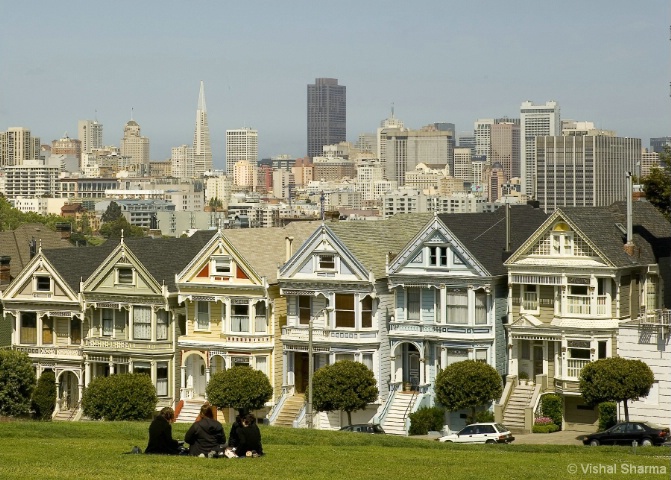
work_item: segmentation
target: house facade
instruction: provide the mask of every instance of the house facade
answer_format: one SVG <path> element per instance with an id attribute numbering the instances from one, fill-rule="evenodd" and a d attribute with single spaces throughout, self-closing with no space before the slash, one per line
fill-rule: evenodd
<path id="1" fill-rule="evenodd" d="M 582 368 L 589 362 L 618 355 L 620 326 L 638 318 L 641 312 L 654 311 L 662 306 L 662 278 L 659 264 L 660 253 L 659 245 L 669 241 L 669 223 L 648 202 L 633 202 L 632 215 L 627 215 L 627 207 L 623 202 L 607 207 L 583 208 L 559 208 L 506 262 L 509 283 L 507 339 L 509 352 L 509 374 L 501 405 L 516 396 L 520 376 L 535 380 L 534 390 L 527 399 L 527 410 L 525 429 L 530 430 L 533 419 L 532 412 L 537 409 L 539 400 L 543 393 L 558 393 L 564 400 L 564 427 L 597 424 L 598 410 L 586 404 L 579 392 L 579 379 Z"/>

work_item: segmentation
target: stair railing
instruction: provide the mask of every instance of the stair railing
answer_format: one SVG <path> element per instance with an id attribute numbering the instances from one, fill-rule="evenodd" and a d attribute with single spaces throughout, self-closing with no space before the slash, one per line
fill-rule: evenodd
<path id="1" fill-rule="evenodd" d="M 268 415 L 268 424 L 273 425 L 280 413 L 284 405 L 286 400 L 289 396 L 289 391 L 291 387 L 283 386 L 281 394 L 279 399 L 271 409 Z"/>
<path id="2" fill-rule="evenodd" d="M 494 414 L 496 422 L 502 423 L 505 410 L 506 409 L 511 396 L 515 388 L 518 384 L 518 377 L 515 375 L 506 375 L 506 381 L 501 398 L 494 406 Z"/>
<path id="3" fill-rule="evenodd" d="M 388 412 L 397 392 L 401 386 L 401 382 L 390 383 L 389 393 L 386 400 L 378 414 L 373 417 L 373 423 L 382 424 L 385 420 Z"/>
<path id="4" fill-rule="evenodd" d="M 79 400 L 76 405 L 74 409 L 71 412 L 68 418 L 68 421 L 73 421 L 77 415 L 80 410 L 81 406 L 81 400 Z"/>

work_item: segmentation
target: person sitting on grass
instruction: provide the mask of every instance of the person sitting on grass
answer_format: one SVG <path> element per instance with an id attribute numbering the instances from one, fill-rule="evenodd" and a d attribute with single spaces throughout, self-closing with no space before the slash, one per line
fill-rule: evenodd
<path id="1" fill-rule="evenodd" d="M 242 420 L 242 426 L 236 430 L 239 438 L 239 443 L 235 451 L 238 457 L 256 457 L 263 455 L 263 451 L 261 441 L 261 434 L 253 414 L 247 414 Z"/>
<path id="2" fill-rule="evenodd" d="M 221 455 L 223 446 L 226 440 L 222 424 L 214 419 L 212 407 L 209 403 L 205 403 L 201 408 L 199 417 L 188 430 L 185 435 L 185 442 L 190 445 L 189 452 L 190 456 L 217 457 Z"/>
<path id="3" fill-rule="evenodd" d="M 149 439 L 145 454 L 159 454 L 178 455 L 180 452 L 180 446 L 178 441 L 172 438 L 172 428 L 171 424 L 175 422 L 175 411 L 170 407 L 164 407 L 154 419 L 151 423 L 149 429 Z"/>
<path id="4" fill-rule="evenodd" d="M 242 420 L 244 417 L 244 415 L 238 414 L 235 419 L 231 427 L 228 439 L 228 448 L 236 448 L 239 443 L 238 428 L 242 428 Z"/>

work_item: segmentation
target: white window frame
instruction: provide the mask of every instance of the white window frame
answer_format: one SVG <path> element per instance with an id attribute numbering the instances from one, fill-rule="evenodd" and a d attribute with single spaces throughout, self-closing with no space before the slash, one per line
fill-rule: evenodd
<path id="1" fill-rule="evenodd" d="M 231 304 L 230 323 L 231 321 L 230 330 L 233 333 L 250 333 L 250 311 L 251 309 L 248 303 L 243 304 Z M 245 307 L 247 311 L 246 315 L 240 315 L 236 314 L 237 307 Z M 237 321 L 241 322 L 234 329 L 234 322 L 239 322 Z"/>
<path id="2" fill-rule="evenodd" d="M 315 256 L 315 271 L 329 272 L 333 272 L 337 271 L 338 261 L 336 253 L 316 253 Z M 326 260 L 330 257 L 330 261 Z"/>
<path id="3" fill-rule="evenodd" d="M 115 310 L 111 308 L 102 308 L 101 311 L 100 324 L 101 336 L 107 336 L 112 337 L 114 336 L 115 318 Z M 106 320 L 110 320 L 109 329 L 106 329 L 105 322 Z M 106 319 L 105 314 L 107 312 L 112 316 Z"/>
<path id="4" fill-rule="evenodd" d="M 147 306 L 133 306 L 133 339 L 138 340 L 151 340 L 151 328 L 153 312 L 151 307 Z M 145 319 L 141 314 L 141 312 L 145 314 Z M 138 320 L 146 320 L 141 322 Z"/>
<path id="5" fill-rule="evenodd" d="M 406 321 L 420 321 L 421 319 L 422 290 L 418 287 L 409 287 L 405 289 L 406 303 Z M 411 311 L 410 292 L 417 292 L 417 303 L 416 301 L 417 308 L 415 312 L 414 308 L 415 302 L 413 298 L 413 304 L 412 319 L 411 316 Z"/>
<path id="6" fill-rule="evenodd" d="M 156 312 L 156 341 L 168 340 L 169 322 L 169 313 L 164 310 L 160 310 Z"/>
<path id="7" fill-rule="evenodd" d="M 539 298 L 540 290 L 539 285 L 524 284 L 520 284 L 520 312 L 523 313 L 540 314 L 540 305 Z M 525 308 L 525 295 L 527 292 L 531 293 L 531 288 L 527 287 L 533 287 L 535 291 L 534 292 L 536 296 L 536 308 L 530 309 Z"/>
<path id="8" fill-rule="evenodd" d="M 130 266 L 125 267 L 116 267 L 116 285 L 133 286 L 136 284 L 136 278 L 135 269 Z M 120 280 L 127 277 L 121 275 L 122 270 L 125 271 L 130 271 L 130 282 Z"/>
<path id="9" fill-rule="evenodd" d="M 446 293 L 445 314 L 446 322 L 449 324 L 462 325 L 466 325 L 470 323 L 468 310 L 469 298 L 469 292 L 460 290 L 459 291 L 447 290 Z M 461 303 L 450 303 L 451 297 L 460 298 L 465 298 L 465 304 Z M 456 318 L 463 317 L 464 308 L 465 310 L 465 321 L 455 321 Z M 460 313 L 460 315 L 454 315 L 455 312 Z"/>
<path id="10" fill-rule="evenodd" d="M 32 278 L 34 278 L 34 291 L 42 293 L 53 293 L 53 279 L 48 275 L 36 275 Z M 40 281 L 45 279 L 49 281 L 49 288 L 45 289 L 40 287 Z"/>
<path id="11" fill-rule="evenodd" d="M 196 301 L 194 308 L 194 331 L 209 331 L 210 327 L 210 303 L 206 301 Z M 207 322 L 201 320 L 201 314 L 207 314 Z M 201 311 L 200 309 L 201 305 L 207 305 L 207 311 Z"/>
<path id="12" fill-rule="evenodd" d="M 234 266 L 232 260 L 230 256 L 213 256 L 211 259 L 211 272 L 210 277 L 232 277 L 234 272 Z M 221 271 L 218 269 L 221 268 Z M 226 269 L 225 267 L 229 267 Z"/>
<path id="13" fill-rule="evenodd" d="M 434 267 L 443 268 L 448 267 L 449 261 L 449 254 L 451 250 L 447 245 L 429 245 L 427 254 L 428 262 L 428 267 Z"/>

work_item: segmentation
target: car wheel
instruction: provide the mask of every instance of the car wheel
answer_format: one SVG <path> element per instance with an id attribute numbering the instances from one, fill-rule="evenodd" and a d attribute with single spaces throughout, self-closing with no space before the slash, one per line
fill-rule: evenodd
<path id="1" fill-rule="evenodd" d="M 494 444 L 497 442 L 494 440 L 488 439 L 490 440 L 488 440 L 484 443 L 489 444 Z"/>
<path id="2" fill-rule="evenodd" d="M 641 441 L 641 445 L 645 447 L 650 446 L 652 446 L 652 441 L 648 438 L 646 438 Z"/>
<path id="3" fill-rule="evenodd" d="M 453 443 L 453 441 L 449 440 L 447 440 L 442 443 Z"/>
<path id="4" fill-rule="evenodd" d="M 598 440 L 594 439 L 590 441 L 589 445 L 593 447 L 599 446 L 600 444 Z"/>

